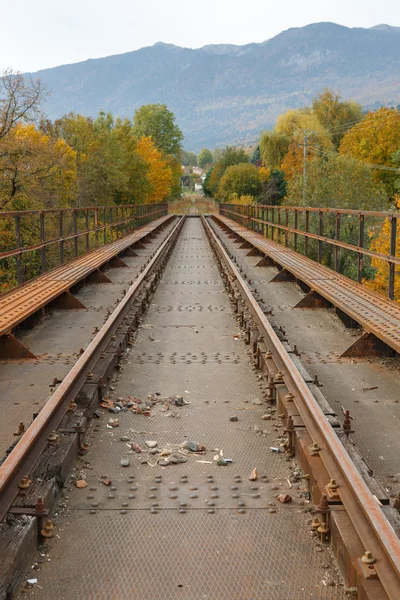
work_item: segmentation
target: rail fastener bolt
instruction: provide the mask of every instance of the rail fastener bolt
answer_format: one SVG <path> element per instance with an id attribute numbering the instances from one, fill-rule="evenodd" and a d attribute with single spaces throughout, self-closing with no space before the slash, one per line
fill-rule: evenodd
<path id="1" fill-rule="evenodd" d="M 320 520 L 321 524 L 317 531 L 320 535 L 321 542 L 327 542 L 329 537 L 329 532 L 328 517 L 330 510 L 329 505 L 328 498 L 327 494 L 322 494 L 320 503 L 315 511 L 321 515 Z"/>
<path id="2" fill-rule="evenodd" d="M 376 558 L 372 555 L 371 551 L 365 551 L 365 553 L 363 557 L 361 559 L 364 564 L 372 565 L 372 564 L 376 563 Z"/>
<path id="3" fill-rule="evenodd" d="M 329 499 L 333 500 L 337 500 L 341 498 L 338 491 L 339 487 L 335 479 L 331 479 L 329 483 L 325 488 L 329 497 Z"/>
<path id="4" fill-rule="evenodd" d="M 56 431 L 52 431 L 47 438 L 49 442 L 57 442 L 59 440 L 59 436 L 57 432 Z"/>
<path id="5" fill-rule="evenodd" d="M 318 516 L 314 516 L 311 525 L 311 530 L 314 532 L 316 532 L 319 528 L 321 525 L 321 523 Z"/>
<path id="6" fill-rule="evenodd" d="M 87 442 L 83 442 L 80 446 L 79 451 L 79 455 L 82 455 L 80 456 L 87 454 L 89 450 L 89 445 Z"/>
<path id="7" fill-rule="evenodd" d="M 28 478 L 30 477 L 27 475 L 25 475 L 22 479 L 20 483 L 18 484 L 18 488 L 21 490 L 25 490 L 29 488 L 32 483 L 32 480 Z"/>
<path id="8" fill-rule="evenodd" d="M 76 402 L 73 400 L 71 400 L 68 406 L 67 412 L 74 412 L 77 406 Z"/>
<path id="9" fill-rule="evenodd" d="M 20 422 L 18 426 L 18 430 L 12 435 L 17 436 L 21 436 L 25 431 L 25 427 L 23 422 Z"/>
<path id="10" fill-rule="evenodd" d="M 294 396 L 291 392 L 288 392 L 287 396 L 286 394 L 286 401 L 289 402 L 293 402 L 294 398 Z"/>
<path id="11" fill-rule="evenodd" d="M 347 434 L 355 432 L 352 430 L 351 423 L 350 411 L 349 410 L 345 410 L 345 416 L 343 424 L 343 431 Z"/>
<path id="12" fill-rule="evenodd" d="M 53 529 L 54 531 L 54 526 L 51 520 L 47 519 L 44 523 L 41 530 L 40 531 L 41 536 L 46 538 L 50 538 L 54 536 Z"/>
<path id="13" fill-rule="evenodd" d="M 43 513 L 45 510 L 44 502 L 42 497 L 38 497 L 35 506 L 35 511 L 38 513 Z"/>
<path id="14" fill-rule="evenodd" d="M 319 456 L 319 451 L 320 453 L 321 449 L 317 443 L 315 441 L 310 448 L 309 446 L 309 448 L 311 456 Z"/>
<path id="15" fill-rule="evenodd" d="M 276 377 L 276 383 L 283 383 L 283 373 L 279 370 L 276 374 L 275 379 Z"/>

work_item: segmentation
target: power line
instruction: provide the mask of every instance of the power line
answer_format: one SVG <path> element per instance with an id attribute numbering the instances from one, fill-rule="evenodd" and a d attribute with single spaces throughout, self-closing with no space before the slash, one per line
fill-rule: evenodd
<path id="1" fill-rule="evenodd" d="M 381 165 L 370 163 L 368 163 L 354 157 L 349 157 L 353 160 L 355 160 L 361 164 L 374 169 L 388 171 L 396 173 L 400 173 L 400 168 L 390 167 L 385 165 Z M 324 155 L 330 158 L 339 158 L 337 157 L 345 158 L 349 158 L 348 156 L 339 154 L 332 151 L 327 150 L 310 146 L 307 148 L 312 151 L 316 154 Z"/>

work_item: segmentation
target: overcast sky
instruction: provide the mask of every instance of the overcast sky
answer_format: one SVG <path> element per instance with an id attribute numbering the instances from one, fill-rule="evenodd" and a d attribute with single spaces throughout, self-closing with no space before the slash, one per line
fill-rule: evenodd
<path id="1" fill-rule="evenodd" d="M 131 51 L 161 41 L 187 47 L 195 48 L 212 43 L 226 43 L 241 44 L 264 41 L 286 29 L 323 21 L 330 21 L 351 27 L 368 27 L 382 23 L 400 26 L 400 0 L 302 0 L 197 0 L 64 0 L 0 0 L 1 27 L 0 42 L 0 71 L 7 67 L 22 71 L 34 71 L 44 68 Z"/>

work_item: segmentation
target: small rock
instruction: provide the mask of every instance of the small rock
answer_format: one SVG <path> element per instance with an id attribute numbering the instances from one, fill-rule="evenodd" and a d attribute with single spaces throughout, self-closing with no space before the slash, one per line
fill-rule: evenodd
<path id="1" fill-rule="evenodd" d="M 128 458 L 124 458 L 120 460 L 120 465 L 123 467 L 128 467 L 130 464 L 130 460 Z"/>
<path id="2" fill-rule="evenodd" d="M 252 404 L 255 405 L 261 405 L 262 403 L 263 402 L 259 399 L 256 399 L 252 401 Z"/>
<path id="3" fill-rule="evenodd" d="M 262 420 L 269 420 L 271 419 L 271 415 L 270 414 L 266 414 L 262 416 Z"/>
<path id="4" fill-rule="evenodd" d="M 279 502 L 284 503 L 288 503 L 292 502 L 292 497 L 288 494 L 279 494 L 277 498 Z"/>
<path id="5" fill-rule="evenodd" d="M 231 418 L 230 416 L 230 421 L 233 422 L 237 422 L 239 420 L 237 416 L 232 416 Z"/>
<path id="6" fill-rule="evenodd" d="M 127 442 L 131 441 L 129 440 L 131 439 L 127 436 L 121 436 L 120 439 L 120 441 Z"/>
<path id="7" fill-rule="evenodd" d="M 254 468 L 251 473 L 249 477 L 247 478 L 251 481 L 253 481 L 257 480 L 258 476 L 258 473 L 257 468 Z"/>
<path id="8" fill-rule="evenodd" d="M 145 441 L 145 443 L 147 447 L 152 449 L 156 448 L 158 444 L 157 441 L 148 440 L 150 441 Z"/>
<path id="9" fill-rule="evenodd" d="M 170 463 L 169 461 L 165 460 L 160 460 L 158 463 L 158 465 L 164 467 L 169 465 Z"/>

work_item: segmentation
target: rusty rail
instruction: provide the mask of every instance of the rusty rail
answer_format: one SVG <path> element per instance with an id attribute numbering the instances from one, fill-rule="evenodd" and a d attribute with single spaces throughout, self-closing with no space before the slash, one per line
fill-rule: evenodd
<path id="1" fill-rule="evenodd" d="M 228 217 L 278 243 L 282 243 L 282 236 L 284 245 L 292 247 L 295 251 L 299 251 L 299 236 L 303 239 L 303 252 L 305 256 L 310 257 L 310 240 L 314 240 L 317 246 L 315 258 L 319 263 L 323 262 L 323 251 L 327 246 L 332 249 L 331 263 L 334 270 L 341 273 L 340 262 L 340 250 L 346 250 L 357 254 L 357 263 L 356 267 L 358 283 L 362 283 L 364 275 L 365 257 L 381 260 L 388 265 L 388 295 L 390 299 L 394 299 L 396 277 L 400 268 L 400 257 L 396 255 L 397 231 L 397 223 L 400 216 L 399 212 L 369 211 L 361 211 L 332 208 L 253 205 L 219 204 L 219 213 Z M 368 221 L 371 230 L 381 231 L 384 221 L 389 221 L 390 226 L 389 241 L 389 253 L 385 254 L 372 250 L 368 246 Z M 341 240 L 344 227 L 351 222 L 351 236 L 357 239 L 357 244 Z M 333 223 L 329 224 L 331 235 L 323 234 L 327 224 L 325 214 L 334 216 Z M 304 224 L 302 229 L 300 221 Z"/>
<path id="2" fill-rule="evenodd" d="M 300 373 L 255 299 L 248 286 L 207 221 L 203 217 L 203 223 L 218 260 L 223 262 L 257 326 L 258 330 L 271 354 L 275 365 L 279 367 L 282 377 L 282 381 L 293 397 L 295 405 L 312 441 L 319 447 L 319 455 L 330 477 L 336 480 L 341 501 L 365 550 L 370 551 L 376 560 L 374 567 L 389 600 L 398 600 L 400 587 L 400 543 L 399 539 L 334 431 Z"/>
<path id="3" fill-rule="evenodd" d="M 0 212 L 0 230 L 2 234 L 0 241 L 0 261 L 8 275 L 7 283 L 3 287 L 8 289 L 16 284 L 20 284 L 83 253 L 117 239 L 150 222 L 168 213 L 168 203 L 155 204 L 99 206 L 59 209 Z M 0 292 L 2 287 L 0 274 Z"/>
<path id="4" fill-rule="evenodd" d="M 19 491 L 18 486 L 24 476 L 29 475 L 40 456 L 48 444 L 48 437 L 52 431 L 56 430 L 65 415 L 69 403 L 74 400 L 87 379 L 87 374 L 91 372 L 112 338 L 141 288 L 157 266 L 170 251 L 183 223 L 184 216 L 178 222 L 139 276 L 129 289 L 124 297 L 65 377 L 63 381 L 49 399 L 39 414 L 26 431 L 0 467 L 0 523 L 12 505 Z"/>

